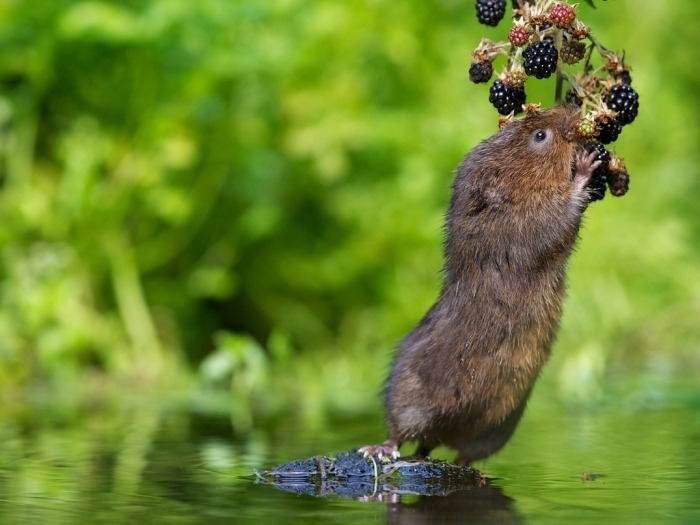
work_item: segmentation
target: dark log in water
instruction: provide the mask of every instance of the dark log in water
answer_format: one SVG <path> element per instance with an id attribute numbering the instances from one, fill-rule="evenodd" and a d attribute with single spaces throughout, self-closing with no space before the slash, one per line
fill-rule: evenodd
<path id="1" fill-rule="evenodd" d="M 442 461 L 436 461 L 429 458 L 409 458 L 394 460 L 387 458 L 363 457 L 355 449 L 332 456 L 321 456 L 292 461 L 265 471 L 256 471 L 259 483 L 269 484 L 283 491 L 318 496 L 338 495 L 354 498 L 371 498 L 382 499 L 386 496 L 394 494 L 439 495 L 443 496 L 455 491 L 486 485 L 486 478 L 478 471 L 469 467 L 461 467 Z"/>

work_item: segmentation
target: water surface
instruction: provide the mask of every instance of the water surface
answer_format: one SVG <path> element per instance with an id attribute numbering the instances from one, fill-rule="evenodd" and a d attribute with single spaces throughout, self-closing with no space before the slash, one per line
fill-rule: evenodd
<path id="1" fill-rule="evenodd" d="M 549 523 L 700 523 L 700 388 L 691 380 L 640 395 L 613 395 L 595 407 L 571 408 L 547 397 L 546 390 L 536 394 L 513 440 L 500 454 L 478 465 L 491 480 L 486 487 L 465 489 L 442 498 L 405 495 L 393 501 L 355 501 L 338 497 L 322 498 L 294 495 L 255 482 L 254 470 L 300 458 L 343 450 L 381 438 L 381 415 L 342 417 L 302 425 L 291 416 L 238 432 L 226 414 L 202 414 L 190 406 L 145 399 L 105 403 L 70 404 L 17 401 L 2 407 L 0 431 L 0 523 L 161 523 L 186 524 L 211 523 L 443 523 L 448 522 Z M 450 451 L 438 449 L 437 455 L 450 458 Z"/>

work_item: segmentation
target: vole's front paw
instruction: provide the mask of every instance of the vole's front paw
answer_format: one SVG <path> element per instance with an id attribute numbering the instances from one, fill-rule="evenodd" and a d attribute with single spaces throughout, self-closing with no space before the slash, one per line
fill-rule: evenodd
<path id="1" fill-rule="evenodd" d="M 358 453 L 363 455 L 364 457 L 375 456 L 380 457 L 378 458 L 387 457 L 393 459 L 398 459 L 400 456 L 397 443 L 390 439 L 379 445 L 375 445 L 365 446 L 358 449 Z"/>
<path id="2" fill-rule="evenodd" d="M 597 159 L 599 154 L 597 150 L 593 149 L 592 151 L 588 152 L 581 150 L 576 154 L 574 172 L 573 184 L 576 192 L 582 191 L 589 183 L 595 170 L 601 165 L 601 161 Z"/>

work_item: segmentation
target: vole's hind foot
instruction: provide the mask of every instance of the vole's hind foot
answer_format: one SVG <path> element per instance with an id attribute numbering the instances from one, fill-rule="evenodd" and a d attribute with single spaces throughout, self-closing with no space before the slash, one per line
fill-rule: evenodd
<path id="1" fill-rule="evenodd" d="M 371 445 L 362 447 L 358 449 L 358 453 L 362 454 L 365 457 L 375 456 L 379 458 L 385 457 L 389 457 L 392 459 L 398 459 L 400 455 L 396 441 L 389 439 L 379 445 Z"/>
<path id="2" fill-rule="evenodd" d="M 592 151 L 588 152 L 581 150 L 576 154 L 574 166 L 574 174 L 573 183 L 576 191 L 578 192 L 583 190 L 589 183 L 596 169 L 601 166 L 601 161 L 597 159 L 599 154 L 597 150 L 593 149 Z"/>

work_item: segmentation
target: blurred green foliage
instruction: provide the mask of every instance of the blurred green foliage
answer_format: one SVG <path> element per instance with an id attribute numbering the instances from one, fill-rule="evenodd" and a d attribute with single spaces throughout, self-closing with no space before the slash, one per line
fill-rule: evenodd
<path id="1" fill-rule="evenodd" d="M 43 379 L 59 385 L 92 371 L 112 377 L 145 380 L 197 371 L 202 386 L 233 392 L 241 407 L 236 421 L 249 424 L 251 405 L 270 408 L 298 405 L 311 415 L 323 408 L 374 406 L 393 345 L 428 308 L 439 290 L 442 226 L 452 174 L 465 152 L 496 130 L 497 115 L 487 102 L 487 88 L 467 83 L 468 56 L 482 36 L 504 39 L 506 29 L 478 26 L 470 2 L 453 0 L 392 2 L 164 0 L 114 1 L 42 0 L 23 2 L 0 0 L 0 385 L 21 385 Z M 603 44 L 626 52 L 641 99 L 641 115 L 616 144 L 633 177 L 629 195 L 592 204 L 571 270 L 570 294 L 553 370 L 570 398 L 591 399 L 615 363 L 657 368 L 664 373 L 699 368 L 700 246 L 697 99 L 700 75 L 694 64 L 696 3 L 615 1 L 578 9 Z M 529 81 L 528 94 L 549 106 L 554 91 L 552 83 Z"/>

